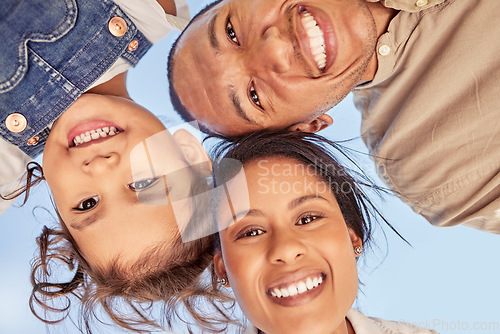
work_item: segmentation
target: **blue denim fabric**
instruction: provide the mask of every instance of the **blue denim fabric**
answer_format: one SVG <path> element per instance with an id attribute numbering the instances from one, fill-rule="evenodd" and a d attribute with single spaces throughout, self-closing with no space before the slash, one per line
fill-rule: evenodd
<path id="1" fill-rule="evenodd" d="M 96 80 L 121 56 L 134 66 L 152 45 L 120 8 L 111 0 L 0 0 L 0 30 L 3 38 L 0 56 L 0 136 L 17 146 L 33 158 L 42 153 L 49 131 L 47 126 L 53 122 Z M 4 121 L 10 113 L 21 113 L 27 120 L 27 128 L 18 134 L 8 130 Z M 108 25 L 109 20 L 117 15 L 127 22 L 127 30 L 124 36 L 116 37 L 109 32 Z M 128 45 L 133 40 L 139 40 L 138 49 L 128 52 Z M 28 140 L 35 136 L 39 137 L 38 143 L 32 147 L 27 144 Z"/>

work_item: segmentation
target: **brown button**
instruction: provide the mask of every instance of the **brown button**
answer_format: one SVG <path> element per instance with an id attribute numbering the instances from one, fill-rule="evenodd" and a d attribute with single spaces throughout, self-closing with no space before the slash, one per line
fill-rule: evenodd
<path id="1" fill-rule="evenodd" d="M 130 52 L 134 51 L 138 48 L 139 42 L 136 40 L 134 40 L 130 42 L 128 46 L 128 51 Z"/>
<path id="2" fill-rule="evenodd" d="M 19 133 L 25 129 L 27 125 L 27 121 L 25 117 L 21 114 L 17 113 L 12 113 L 6 118 L 5 123 L 8 130 L 15 133 Z"/>
<path id="3" fill-rule="evenodd" d="M 124 19 L 120 17 L 114 17 L 109 21 L 108 28 L 110 32 L 113 36 L 120 37 L 124 35 L 126 33 L 127 29 L 127 25 Z"/>
<path id="4" fill-rule="evenodd" d="M 29 146 L 33 146 L 37 144 L 39 140 L 39 137 L 37 136 L 35 136 L 31 138 L 27 141 L 27 145 Z"/>

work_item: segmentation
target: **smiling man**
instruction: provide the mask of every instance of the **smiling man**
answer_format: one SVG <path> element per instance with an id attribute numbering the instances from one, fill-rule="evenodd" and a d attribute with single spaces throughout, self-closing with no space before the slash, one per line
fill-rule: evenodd
<path id="1" fill-rule="evenodd" d="M 497 87 L 500 77 L 500 44 L 496 42 L 500 27 L 495 15 L 500 9 L 500 1 L 471 2 L 455 0 L 333 0 L 310 1 L 226 0 L 212 3 L 195 17 L 177 40 L 169 57 L 170 92 L 174 106 L 186 121 L 197 119 L 205 131 L 234 136 L 265 128 L 287 128 L 291 130 L 318 131 L 332 123 L 332 118 L 324 113 L 353 90 L 356 107 L 363 113 L 362 136 L 374 158 L 379 175 L 401 198 L 432 223 L 440 227 L 461 224 L 500 234 L 500 124 L 496 111 L 500 102 Z"/>

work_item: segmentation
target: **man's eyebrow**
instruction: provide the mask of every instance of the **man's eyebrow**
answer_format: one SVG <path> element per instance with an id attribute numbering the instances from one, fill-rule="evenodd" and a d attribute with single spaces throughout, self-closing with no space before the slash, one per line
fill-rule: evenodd
<path id="1" fill-rule="evenodd" d="M 79 231 L 93 224 L 104 216 L 104 209 L 100 209 L 102 210 L 99 210 L 94 213 L 88 214 L 83 220 L 79 221 L 75 221 L 75 219 L 72 219 L 70 226 L 74 229 Z"/>
<path id="2" fill-rule="evenodd" d="M 218 17 L 218 11 L 210 20 L 208 27 L 208 37 L 211 45 L 218 53 L 220 50 L 220 48 L 215 31 L 215 24 Z"/>
<path id="3" fill-rule="evenodd" d="M 248 122 L 253 124 L 257 124 L 258 123 L 251 119 L 250 118 L 246 112 L 242 107 L 239 99 L 237 95 L 236 94 L 235 87 L 232 85 L 230 85 L 228 90 L 229 94 L 229 97 L 235 108 L 239 116 Z"/>
<path id="4" fill-rule="evenodd" d="M 288 209 L 290 210 L 298 206 L 304 202 L 310 200 L 316 199 L 320 199 L 325 201 L 329 203 L 329 201 L 325 198 L 319 195 L 311 194 L 312 195 L 308 195 L 302 196 L 291 201 L 288 205 Z"/>

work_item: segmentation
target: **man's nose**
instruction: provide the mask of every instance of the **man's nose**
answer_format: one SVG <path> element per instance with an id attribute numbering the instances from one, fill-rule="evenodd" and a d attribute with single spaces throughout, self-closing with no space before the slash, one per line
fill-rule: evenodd
<path id="1" fill-rule="evenodd" d="M 272 26 L 267 28 L 258 43 L 253 56 L 253 60 L 258 67 L 260 69 L 267 72 L 271 71 L 278 74 L 283 74 L 290 70 L 290 61 L 293 54 L 293 47 L 288 40 L 284 39 L 278 27 Z"/>
<path id="2" fill-rule="evenodd" d="M 83 161 L 81 167 L 83 172 L 91 175 L 106 174 L 112 172 L 118 165 L 120 161 L 120 154 L 113 152 L 108 153 L 96 155 L 89 159 Z"/>

